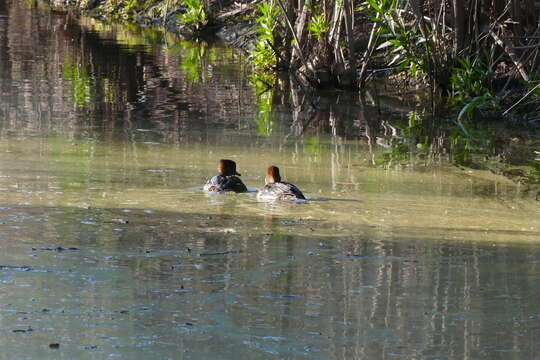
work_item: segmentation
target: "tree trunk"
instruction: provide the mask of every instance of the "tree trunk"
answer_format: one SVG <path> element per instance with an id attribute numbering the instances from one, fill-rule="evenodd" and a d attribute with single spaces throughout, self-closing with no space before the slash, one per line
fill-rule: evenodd
<path id="1" fill-rule="evenodd" d="M 352 87 L 356 86 L 356 70 L 357 66 L 356 62 L 356 55 L 354 47 L 353 27 L 354 15 L 354 5 L 353 0 L 343 0 L 344 6 L 345 29 L 346 29 L 348 49 L 348 66 L 342 76 L 340 80 L 341 85 L 347 87 Z"/>
<path id="2" fill-rule="evenodd" d="M 466 26 L 466 0 L 453 0 L 454 29 L 455 33 L 454 42 L 454 57 L 456 57 L 464 47 L 465 42 Z"/>

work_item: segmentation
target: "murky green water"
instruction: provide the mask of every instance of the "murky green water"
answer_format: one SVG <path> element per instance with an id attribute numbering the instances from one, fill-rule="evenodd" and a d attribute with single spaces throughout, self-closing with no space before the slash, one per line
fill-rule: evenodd
<path id="1" fill-rule="evenodd" d="M 181 43 L 148 30 L 131 32 L 83 20 L 83 28 L 70 16 L 34 9 L 15 1 L 0 4 L 0 311 L 1 359 L 238 359 L 538 359 L 540 327 L 540 222 L 538 202 L 520 186 L 488 173 L 458 169 L 429 157 L 412 161 L 411 167 L 373 166 L 388 150 L 368 140 L 368 124 L 379 123 L 381 140 L 391 127 L 384 115 L 406 112 L 407 105 L 387 96 L 366 104 L 342 95 L 319 100 L 325 110 L 299 124 L 293 107 L 300 100 L 272 99 L 273 107 L 250 86 L 244 55 L 220 47 Z M 279 165 L 285 178 L 297 184 L 312 199 L 304 204 L 267 204 L 257 202 L 252 194 L 207 195 L 197 189 L 215 172 L 218 158 L 235 158 L 248 188 L 261 187 L 266 165 Z"/>

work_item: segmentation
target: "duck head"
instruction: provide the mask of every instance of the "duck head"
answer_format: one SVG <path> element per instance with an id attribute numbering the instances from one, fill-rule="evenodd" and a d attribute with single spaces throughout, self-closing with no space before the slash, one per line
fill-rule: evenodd
<path id="1" fill-rule="evenodd" d="M 279 168 L 275 166 L 269 166 L 267 169 L 267 171 L 265 179 L 266 184 L 272 183 L 281 182 L 281 176 L 280 178 Z"/>
<path id="2" fill-rule="evenodd" d="M 218 167 L 218 171 L 221 176 L 230 176 L 234 175 L 241 176 L 241 174 L 237 172 L 236 171 L 236 164 L 234 161 L 225 159 L 221 159 L 219 162 Z"/>

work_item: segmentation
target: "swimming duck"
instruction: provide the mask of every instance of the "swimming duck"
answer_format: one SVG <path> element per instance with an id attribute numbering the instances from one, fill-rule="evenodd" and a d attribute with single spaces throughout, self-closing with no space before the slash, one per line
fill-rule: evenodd
<path id="1" fill-rule="evenodd" d="M 233 191 L 238 193 L 248 191 L 245 185 L 238 176 L 242 176 L 236 170 L 236 164 L 233 160 L 221 159 L 218 165 L 218 170 L 219 174 L 215 176 L 208 180 L 203 189 L 206 191 L 213 191 L 220 192 Z"/>
<path id="2" fill-rule="evenodd" d="M 281 177 L 279 172 L 279 168 L 275 166 L 269 166 L 267 169 L 267 173 L 265 179 L 266 185 L 258 192 L 257 196 L 259 199 L 268 200 L 292 200 L 305 199 L 305 197 L 301 191 L 293 184 L 281 181 Z"/>

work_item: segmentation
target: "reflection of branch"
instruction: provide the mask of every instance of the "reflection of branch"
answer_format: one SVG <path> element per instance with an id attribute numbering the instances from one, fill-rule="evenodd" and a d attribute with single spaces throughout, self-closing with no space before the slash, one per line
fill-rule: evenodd
<path id="1" fill-rule="evenodd" d="M 301 73 L 309 80 L 308 76 L 304 73 L 299 70 L 293 70 L 291 64 L 284 59 L 279 52 L 272 43 L 268 40 L 266 40 L 267 43 L 271 48 L 276 56 L 280 59 L 283 64 L 286 64 L 287 68 L 288 69 L 290 74 L 292 74 L 294 79 L 295 79 L 297 84 L 303 91 L 305 93 L 307 92 L 302 81 L 297 77 L 299 76 L 295 73 L 297 71 Z M 317 108 L 316 104 L 310 101 L 311 105 L 315 108 Z"/>
<path id="2" fill-rule="evenodd" d="M 308 111 L 311 115 L 309 119 L 304 123 L 302 123 L 302 126 L 300 132 L 295 135 L 299 136 L 303 135 L 305 129 L 313 120 L 316 116 L 317 112 L 315 111 Z M 301 111 L 300 109 L 296 118 L 291 125 L 291 132 L 284 137 L 287 138 L 292 135 L 293 131 L 293 129 L 297 124 L 300 120 L 298 114 L 299 116 Z M 299 107 L 301 108 L 301 104 Z"/>

